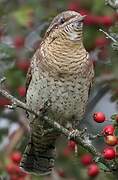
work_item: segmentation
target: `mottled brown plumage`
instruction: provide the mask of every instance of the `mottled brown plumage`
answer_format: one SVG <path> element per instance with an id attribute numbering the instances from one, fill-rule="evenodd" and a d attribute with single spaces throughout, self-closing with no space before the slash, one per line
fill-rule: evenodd
<path id="1" fill-rule="evenodd" d="M 46 102 L 50 101 L 51 105 L 48 111 L 48 116 L 65 126 L 69 123 L 72 124 L 72 128 L 77 128 L 78 123 L 83 117 L 88 99 L 89 91 L 91 87 L 94 74 L 92 62 L 89 59 L 89 55 L 86 51 L 83 45 L 82 31 L 83 25 L 83 19 L 85 18 L 78 13 L 73 11 L 67 11 L 62 13 L 55 17 L 48 29 L 39 48 L 34 55 L 32 59 L 30 68 L 28 72 L 27 81 L 27 91 L 26 100 L 27 106 L 36 112 L 39 112 L 44 106 Z M 30 140 L 28 145 L 26 149 L 21 163 L 21 167 L 27 171 L 40 174 L 41 175 L 50 174 L 54 164 L 55 150 L 55 141 L 60 134 L 54 130 L 46 133 L 48 134 L 44 134 L 44 130 L 48 130 L 50 128 L 46 124 L 43 126 L 39 119 L 34 119 L 33 115 L 29 113 L 29 119 L 31 131 Z"/>

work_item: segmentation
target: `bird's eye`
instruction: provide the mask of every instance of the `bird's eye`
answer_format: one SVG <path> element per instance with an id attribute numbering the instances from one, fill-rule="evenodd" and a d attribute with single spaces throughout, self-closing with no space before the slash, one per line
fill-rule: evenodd
<path id="1" fill-rule="evenodd" d="M 65 18 L 62 17 L 60 20 L 60 24 L 63 24 L 65 22 Z"/>

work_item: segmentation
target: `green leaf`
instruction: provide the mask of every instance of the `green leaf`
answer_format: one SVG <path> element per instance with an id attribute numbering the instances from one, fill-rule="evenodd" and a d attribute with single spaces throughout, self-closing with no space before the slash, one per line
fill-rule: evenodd
<path id="1" fill-rule="evenodd" d="M 24 7 L 23 7 L 13 13 L 13 15 L 18 23 L 23 26 L 26 26 L 27 22 L 29 22 L 31 18 L 30 15 L 29 15 L 32 10 L 32 8 L 28 6 Z"/>
<path id="2" fill-rule="evenodd" d="M 116 128 L 115 131 L 115 136 L 117 136 L 118 138 L 118 128 Z"/>
<path id="3" fill-rule="evenodd" d="M 12 87 L 12 89 L 15 89 L 24 83 L 24 79 L 23 72 L 19 70 L 14 67 L 15 68 L 12 68 L 6 71 L 5 76 L 7 78 L 7 82 L 10 87 Z"/>
<path id="4" fill-rule="evenodd" d="M 9 45 L 4 44 L 0 44 L 0 60 L 9 60 L 15 58 L 15 49 L 10 47 Z"/>
<path id="5" fill-rule="evenodd" d="M 99 162 L 98 161 L 99 166 L 102 170 L 107 171 L 109 170 L 103 163 Z"/>
<path id="6" fill-rule="evenodd" d="M 101 9 L 105 8 L 104 7 L 104 1 L 103 0 L 99 1 L 98 0 L 94 0 L 94 3 L 92 7 L 92 12 L 94 12 L 96 14 L 101 14 Z"/>
<path id="7" fill-rule="evenodd" d="M 116 117 L 118 114 L 113 114 L 111 117 L 111 118 L 114 122 L 116 119 Z"/>

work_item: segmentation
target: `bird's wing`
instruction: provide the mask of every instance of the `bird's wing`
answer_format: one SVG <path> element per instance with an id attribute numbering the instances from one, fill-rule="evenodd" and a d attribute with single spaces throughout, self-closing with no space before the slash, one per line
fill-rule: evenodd
<path id="1" fill-rule="evenodd" d="M 31 64 L 30 66 L 27 73 L 26 78 L 25 86 L 26 88 L 26 92 L 28 88 L 31 80 L 32 78 L 32 70 L 31 72 L 32 69 Z"/>
<path id="2" fill-rule="evenodd" d="M 94 77 L 94 68 L 92 60 L 91 62 L 91 70 L 90 81 L 90 85 L 88 95 L 90 95 L 91 90 L 94 83 L 95 78 Z"/>
<path id="3" fill-rule="evenodd" d="M 30 63 L 30 66 L 28 70 L 27 75 L 26 75 L 26 81 L 25 82 L 26 91 L 27 91 L 30 83 L 32 79 L 32 74 L 33 74 L 34 65 L 35 63 L 39 63 L 41 60 L 42 57 L 40 52 L 40 48 L 35 52 L 34 56 L 32 57 L 31 63 Z M 34 63 L 34 62 L 36 62 Z M 41 45 L 40 45 L 41 46 Z"/>

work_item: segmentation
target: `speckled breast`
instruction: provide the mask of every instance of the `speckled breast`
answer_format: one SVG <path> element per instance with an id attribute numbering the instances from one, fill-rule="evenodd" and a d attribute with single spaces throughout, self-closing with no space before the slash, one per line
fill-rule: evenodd
<path id="1" fill-rule="evenodd" d="M 33 110 L 37 112 L 44 107 L 44 104 L 49 101 L 51 102 L 50 111 L 53 115 L 56 120 L 60 122 L 61 121 L 66 121 L 72 119 L 73 116 L 77 118 L 78 120 L 81 119 L 84 113 L 86 105 L 88 98 L 88 93 L 90 85 L 89 76 L 91 77 L 91 70 L 87 77 L 82 77 L 82 75 L 80 74 L 68 75 L 70 76 L 64 77 L 63 76 L 56 78 L 57 77 L 53 77 L 47 72 L 38 71 L 40 70 L 34 72 L 27 93 L 27 105 Z"/>

